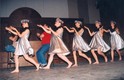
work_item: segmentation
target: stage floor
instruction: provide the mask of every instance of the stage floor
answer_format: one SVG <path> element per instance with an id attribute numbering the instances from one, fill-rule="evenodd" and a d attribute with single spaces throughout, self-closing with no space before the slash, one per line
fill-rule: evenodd
<path id="1" fill-rule="evenodd" d="M 53 66 L 52 66 L 50 70 L 44 70 L 40 69 L 39 71 L 35 71 L 35 67 L 24 67 L 20 68 L 20 73 L 16 73 L 12 74 L 10 72 L 14 69 L 1 69 L 0 72 L 0 80 L 124 80 L 124 61 L 116 61 L 112 63 L 110 62 L 106 63 L 102 62 L 98 65 L 94 65 L 92 64 L 90 65 L 86 63 L 81 63 L 80 62 L 79 67 L 72 68 L 68 69 L 64 68 L 68 65 L 61 63 L 63 64 L 56 64 Z"/>

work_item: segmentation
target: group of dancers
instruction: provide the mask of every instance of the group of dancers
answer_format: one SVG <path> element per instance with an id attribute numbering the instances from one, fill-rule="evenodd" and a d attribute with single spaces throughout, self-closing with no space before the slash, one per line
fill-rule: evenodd
<path id="1" fill-rule="evenodd" d="M 121 57 L 120 49 L 124 48 L 124 42 L 122 38 L 120 36 L 119 30 L 116 25 L 116 23 L 115 21 L 111 21 L 110 24 L 111 25 L 110 29 L 107 30 L 102 27 L 104 26 L 101 26 L 101 22 L 99 21 L 95 21 L 96 31 L 91 32 L 89 28 L 86 26 L 82 26 L 82 22 L 78 20 L 77 20 L 74 22 L 75 26 L 70 28 L 67 26 L 63 26 L 63 22 L 64 23 L 60 18 L 57 18 L 54 25 L 56 29 L 57 30 L 54 30 L 50 27 L 46 25 L 36 25 L 39 27 L 43 29 L 45 33 L 39 34 L 36 35 L 39 36 L 39 37 L 44 43 L 41 47 L 37 52 L 36 54 L 37 56 L 38 63 L 30 57 L 29 57 L 27 53 L 32 54 L 33 52 L 33 50 L 28 40 L 29 34 L 30 34 L 29 25 L 29 20 L 26 19 L 22 20 L 21 19 L 22 28 L 23 26 L 23 31 L 21 32 L 19 32 L 16 28 L 11 26 L 5 28 L 6 30 L 19 37 L 15 49 L 16 49 L 14 53 L 15 65 L 15 70 L 14 70 L 10 73 L 18 73 L 19 71 L 19 56 L 22 55 L 23 55 L 25 59 L 32 63 L 36 66 L 36 71 L 38 71 L 42 64 L 42 69 L 50 69 L 51 64 L 53 60 L 55 54 L 60 58 L 65 61 L 68 65 L 66 68 L 74 67 L 78 66 L 77 55 L 77 53 L 82 57 L 88 60 L 89 64 L 92 64 L 92 61 L 90 57 L 89 57 L 83 52 L 87 52 L 90 51 L 93 56 L 93 57 L 95 60 L 95 62 L 93 64 L 99 64 L 99 60 L 97 56 L 97 53 L 102 56 L 104 57 L 105 62 L 108 62 L 108 58 L 107 57 L 104 53 L 110 50 L 111 50 L 111 62 L 115 61 L 114 60 L 115 49 L 119 56 L 119 60 L 122 60 L 122 55 Z M 64 43 L 62 39 L 64 29 L 65 29 L 70 33 L 74 33 L 72 49 L 73 51 L 74 64 L 65 56 L 70 54 L 70 52 Z M 84 32 L 84 29 L 88 31 L 89 35 L 93 37 L 92 38 L 90 44 L 88 45 L 85 41 L 82 36 Z M 103 38 L 103 33 L 105 32 L 109 32 L 111 36 L 110 38 L 111 46 L 110 48 L 106 42 L 105 42 Z M 46 62 L 45 55 L 47 53 L 49 54 L 48 63 Z"/>

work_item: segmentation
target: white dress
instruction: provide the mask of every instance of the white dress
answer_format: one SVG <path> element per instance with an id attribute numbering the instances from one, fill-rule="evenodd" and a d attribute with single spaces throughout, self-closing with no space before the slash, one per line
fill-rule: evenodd
<path id="1" fill-rule="evenodd" d="M 17 41 L 16 46 L 15 55 L 23 55 L 29 53 L 29 55 L 34 53 L 34 51 L 31 46 L 28 40 L 28 39 L 30 32 L 26 34 Z"/>
<path id="2" fill-rule="evenodd" d="M 110 50 L 110 48 L 103 39 L 103 38 L 100 34 L 100 28 L 99 31 L 95 32 L 95 34 L 92 39 L 89 45 L 91 48 L 92 49 L 96 50 L 100 47 L 102 52 L 108 52 L 106 51 Z"/>
<path id="3" fill-rule="evenodd" d="M 111 36 L 110 40 L 111 38 L 110 43 L 111 41 L 111 49 L 116 50 L 118 50 L 124 48 L 124 40 L 120 37 L 119 33 L 118 35 L 116 31 L 112 31 L 114 32 L 110 32 Z"/>
<path id="4" fill-rule="evenodd" d="M 86 43 L 82 37 L 83 31 L 80 36 L 79 34 L 78 36 L 75 32 L 75 35 L 73 39 L 73 48 L 72 46 L 73 51 L 75 51 L 80 50 L 84 52 L 88 52 L 90 49 L 89 45 Z"/>
<path id="5" fill-rule="evenodd" d="M 52 34 L 50 42 L 49 54 L 61 54 L 66 55 L 70 54 L 70 52 L 67 48 L 63 41 L 62 41 L 63 29 L 64 28 L 60 28 L 58 29 L 62 29 L 62 32 L 57 36 L 53 34 Z"/>

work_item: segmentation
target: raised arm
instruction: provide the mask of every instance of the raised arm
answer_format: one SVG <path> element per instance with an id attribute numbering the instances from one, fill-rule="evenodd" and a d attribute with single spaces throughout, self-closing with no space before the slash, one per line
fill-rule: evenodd
<path id="1" fill-rule="evenodd" d="M 89 28 L 85 26 L 83 27 L 89 31 L 87 32 L 91 35 L 89 36 L 93 36 L 95 33 L 96 32 L 91 32 Z"/>
<path id="2" fill-rule="evenodd" d="M 25 34 L 29 33 L 29 29 L 26 29 L 24 32 L 20 33 L 16 28 L 11 26 L 11 29 L 15 31 L 16 31 L 16 32 L 19 37 L 23 37 Z"/>
<path id="3" fill-rule="evenodd" d="M 74 30 L 77 35 L 81 35 L 84 31 L 84 29 L 83 28 L 79 30 L 81 31 L 78 31 L 74 28 L 70 28 Z"/>
<path id="4" fill-rule="evenodd" d="M 66 26 L 64 26 L 64 27 L 68 32 L 73 33 L 74 31 L 72 28 L 71 30 Z"/>
<path id="5" fill-rule="evenodd" d="M 52 30 L 51 26 L 49 29 L 54 35 L 59 36 L 59 33 L 60 35 L 63 31 L 63 28 L 60 28 L 56 31 Z"/>
<path id="6" fill-rule="evenodd" d="M 104 29 L 103 25 L 100 29 L 101 30 L 103 30 L 101 31 L 108 33 L 106 32 L 110 32 L 109 28 L 108 30 Z"/>
<path id="7" fill-rule="evenodd" d="M 45 28 L 45 27 L 41 25 L 36 25 L 41 28 L 47 33 L 51 34 L 51 31 L 50 30 Z"/>
<path id="8" fill-rule="evenodd" d="M 103 29 L 104 32 L 110 32 L 109 28 L 108 30 L 104 29 Z"/>
<path id="9" fill-rule="evenodd" d="M 17 35 L 17 33 L 10 28 L 6 27 L 5 28 L 5 29 L 15 35 Z"/>

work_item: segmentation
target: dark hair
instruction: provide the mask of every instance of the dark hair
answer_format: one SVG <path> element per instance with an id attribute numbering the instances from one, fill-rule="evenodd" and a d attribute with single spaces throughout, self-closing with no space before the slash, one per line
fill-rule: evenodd
<path id="1" fill-rule="evenodd" d="M 25 27 L 27 28 L 21 28 L 20 30 L 21 34 L 23 32 L 27 29 L 29 29 L 29 27 Z"/>
<path id="2" fill-rule="evenodd" d="M 76 26 L 76 29 L 75 27 L 76 31 L 80 31 L 82 28 L 83 27 L 77 28 Z"/>
<path id="3" fill-rule="evenodd" d="M 114 24 L 114 29 L 118 28 L 117 27 L 117 23 L 114 21 L 109 22 Z"/>
<path id="4" fill-rule="evenodd" d="M 112 23 L 116 25 L 116 22 L 114 21 L 110 21 L 110 23 Z"/>

